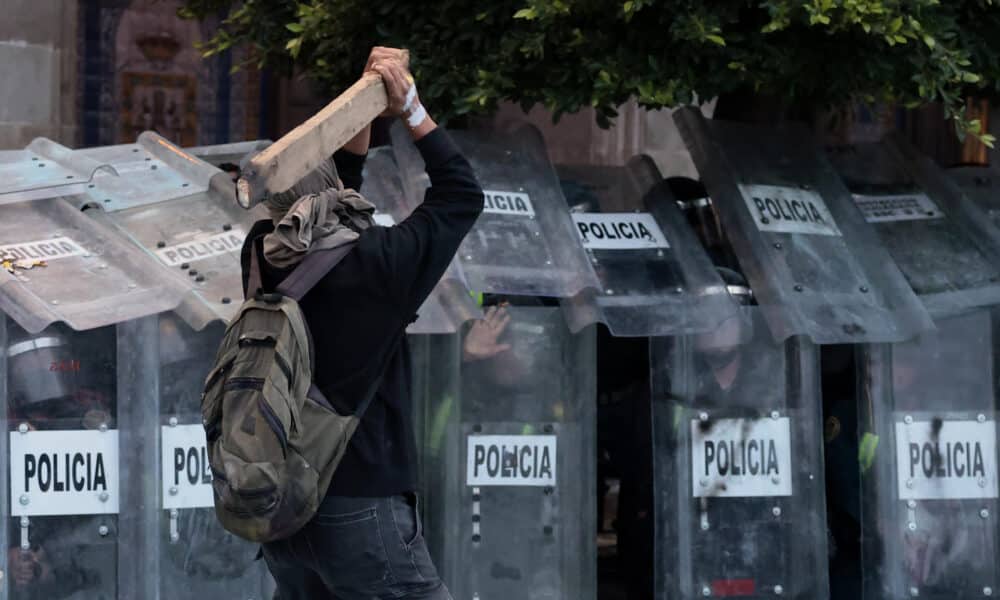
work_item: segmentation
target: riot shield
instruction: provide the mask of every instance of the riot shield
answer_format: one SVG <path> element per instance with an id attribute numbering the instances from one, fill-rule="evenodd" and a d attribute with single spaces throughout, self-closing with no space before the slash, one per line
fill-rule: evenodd
<path id="1" fill-rule="evenodd" d="M 119 439 L 116 415 L 116 348 L 114 328 L 108 327 L 81 333 L 57 325 L 32 335 L 9 320 L 4 320 L 4 415 L 8 433 L 5 450 L 4 539 L 7 548 L 5 596 L 14 599 L 113 599 L 118 597 L 119 512 L 120 498 Z"/>
<path id="2" fill-rule="evenodd" d="M 691 333 L 713 329 L 736 313 L 736 306 L 701 246 L 692 234 L 658 170 L 648 157 L 637 157 L 626 167 L 604 167 L 559 168 L 569 205 L 586 204 L 588 212 L 573 212 L 572 216 L 581 244 L 589 257 L 601 284 L 600 290 L 587 290 L 564 302 L 571 329 L 576 331 L 589 324 L 603 321 L 614 336 L 658 336 Z"/>
<path id="3" fill-rule="evenodd" d="M 208 191 L 212 178 L 219 173 L 218 169 L 186 152 L 154 132 L 143 132 L 135 143 L 77 150 L 73 153 L 85 157 L 104 165 L 110 165 L 118 175 L 112 175 L 100 170 L 86 190 L 88 203 L 108 211 L 120 210 L 169 200 Z"/>
<path id="4" fill-rule="evenodd" d="M 0 151 L 0 204 L 84 193 L 99 171 L 105 171 L 113 175 L 114 171 L 110 165 L 80 154 L 45 138 L 37 138 L 23 150 Z"/>
<path id="5" fill-rule="evenodd" d="M 994 168 L 986 167 L 956 167 L 948 170 L 948 175 L 959 187 L 968 199 L 972 201 L 979 209 L 987 214 L 994 227 L 1000 227 L 1000 176 Z"/>
<path id="6" fill-rule="evenodd" d="M 234 316 L 242 300 L 240 254 L 245 237 L 253 224 L 252 215 L 239 207 L 229 198 L 212 190 L 169 201 L 111 212 L 104 214 L 90 211 L 91 218 L 112 225 L 159 262 L 158 277 L 184 292 L 173 309 L 197 330 L 216 320 L 228 320 Z"/>
<path id="7" fill-rule="evenodd" d="M 717 597 L 818 599 L 828 597 L 824 480 L 817 349 L 801 335 L 776 344 L 763 317 L 755 309 L 753 320 L 730 319 L 712 333 L 651 340 L 656 530 L 656 597 L 661 599 Z"/>
<path id="8" fill-rule="evenodd" d="M 801 334 L 810 336 L 815 343 L 849 343 L 904 340 L 932 327 L 929 317 L 874 232 L 865 223 L 848 192 L 806 132 L 799 126 L 756 127 L 742 124 L 706 120 L 696 109 L 681 109 L 673 115 L 711 197 L 711 201 L 768 322 L 778 339 Z"/>
<path id="9" fill-rule="evenodd" d="M 998 493 L 997 470 L 995 314 L 977 312 L 937 322 L 937 330 L 908 343 L 867 347 L 860 353 L 859 414 L 861 429 L 863 580 L 865 597 L 945 599 L 990 597 L 1000 589 L 1000 562 L 998 558 Z"/>
<path id="10" fill-rule="evenodd" d="M 915 150 L 894 135 L 877 144 L 865 144 L 834 149 L 829 152 L 830 158 L 846 183 L 865 218 L 875 228 L 890 254 L 933 317 L 946 317 L 972 308 L 1000 304 L 1000 232 L 991 225 L 985 213 L 964 197 L 960 190 L 928 158 L 919 156 Z"/>
<path id="11" fill-rule="evenodd" d="M 30 331 L 39 331 L 57 321 L 65 322 L 77 330 L 86 330 L 168 310 L 176 306 L 183 294 L 182 289 L 159 273 L 156 263 L 104 224 L 96 222 L 61 198 L 50 198 L 4 205 L 0 211 L 0 240 L 0 309 Z"/>
<path id="12" fill-rule="evenodd" d="M 414 349 L 416 370 L 435 374 L 416 378 L 423 434 L 422 471 L 425 477 L 426 531 L 434 561 L 455 598 L 549 600 L 573 600 L 595 598 L 594 445 L 594 329 L 571 335 L 558 308 L 538 307 L 509 308 L 511 320 L 498 338 L 500 344 L 491 355 L 469 353 L 478 335 L 489 335 L 477 321 L 459 339 L 455 336 L 423 336 Z M 433 370 L 419 368 L 433 363 Z"/>
<path id="13" fill-rule="evenodd" d="M 237 538 L 222 528 L 215 514 L 200 402 L 202 386 L 223 335 L 223 325 L 217 322 L 199 333 L 176 317 L 162 315 L 158 323 L 159 355 L 159 416 L 155 431 L 150 431 L 146 443 L 158 438 L 159 456 L 159 507 L 149 517 L 159 523 L 155 533 L 159 555 L 159 598 L 181 600 L 212 597 L 264 598 L 265 564 L 254 560 L 259 546 Z"/>
<path id="14" fill-rule="evenodd" d="M 598 289 L 599 283 L 576 237 L 558 181 L 549 162 L 540 132 L 526 126 L 514 135 L 476 132 L 452 132 L 453 136 L 474 168 L 485 195 L 485 210 L 458 250 L 459 261 L 470 288 L 478 292 L 557 297 L 570 297 L 588 288 Z"/>

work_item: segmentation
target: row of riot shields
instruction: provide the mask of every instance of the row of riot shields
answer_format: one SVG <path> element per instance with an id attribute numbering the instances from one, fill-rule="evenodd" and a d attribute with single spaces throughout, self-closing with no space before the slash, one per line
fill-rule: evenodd
<path id="1" fill-rule="evenodd" d="M 200 409 L 201 387 L 227 320 L 240 303 L 239 250 L 252 217 L 234 206 L 228 175 L 149 132 L 133 144 L 74 151 L 40 139 L 24 150 L 0 152 L 0 169 L 14 175 L 0 184 L 0 348 L 0 417 L 3 427 L 0 539 L 7 553 L 0 580 L 0 597 L 13 599 L 188 598 L 214 597 L 257 599 L 271 598 L 273 586 L 262 562 L 255 560 L 258 548 L 225 532 L 215 517 Z"/>
<path id="2" fill-rule="evenodd" d="M 768 129 L 706 120 L 694 110 L 675 115 L 701 181 L 666 180 L 647 158 L 618 167 L 553 169 L 538 132 L 454 132 L 485 190 L 485 211 L 409 330 L 425 534 L 439 570 L 455 598 L 554 600 L 596 598 L 598 490 L 606 468 L 620 478 L 618 542 L 633 598 L 827 598 L 840 577 L 829 573 L 830 558 L 849 555 L 828 516 L 842 507 L 858 528 L 858 594 L 866 598 L 974 598 L 998 590 L 994 307 L 1000 299 L 998 233 L 989 219 L 990 173 L 955 172 L 956 183 L 894 139 L 879 145 L 820 150 L 801 128 Z M 1 456 L 0 537 L 8 547 L 0 598 L 118 598 L 270 597 L 272 587 L 255 547 L 224 533 L 214 516 L 199 408 L 200 385 L 224 328 L 240 301 L 239 248 L 255 216 L 235 208 L 230 176 L 200 159 L 227 162 L 258 144 L 184 150 L 151 133 L 132 144 L 73 152 L 41 139 L 22 151 L 0 152 L 0 172 L 12 174 L 0 194 L 1 399 L 8 438 Z M 377 205 L 382 227 L 401 222 L 417 207 L 428 181 L 416 149 L 396 130 L 391 145 L 369 153 L 362 192 Z M 831 377 L 825 357 L 830 347 L 854 357 Z M 831 411 L 830 379 L 848 382 L 843 401 Z"/>

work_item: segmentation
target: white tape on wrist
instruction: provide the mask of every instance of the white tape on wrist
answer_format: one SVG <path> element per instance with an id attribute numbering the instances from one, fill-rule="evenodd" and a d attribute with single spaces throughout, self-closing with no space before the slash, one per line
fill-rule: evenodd
<path id="1" fill-rule="evenodd" d="M 417 96 L 416 85 L 411 85 L 408 90 L 406 95 L 404 104 L 403 109 L 404 112 L 409 112 L 412 108 L 415 100 Z"/>
<path id="2" fill-rule="evenodd" d="M 428 115 L 426 109 L 422 105 L 418 105 L 417 109 L 412 114 L 407 117 L 407 123 L 411 129 L 414 129 L 421 125 L 426 119 Z"/>

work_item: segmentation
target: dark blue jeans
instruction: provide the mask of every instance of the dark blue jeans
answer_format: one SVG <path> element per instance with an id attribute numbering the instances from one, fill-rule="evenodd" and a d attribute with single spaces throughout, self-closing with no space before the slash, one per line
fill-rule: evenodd
<path id="1" fill-rule="evenodd" d="M 281 600 L 374 600 L 396 599 L 453 600 L 441 581 L 431 560 L 424 540 L 415 496 L 395 496 L 386 498 L 327 497 L 320 505 L 314 518 L 301 530 L 290 538 L 263 545 L 264 558 L 277 583 L 277 597 Z"/>

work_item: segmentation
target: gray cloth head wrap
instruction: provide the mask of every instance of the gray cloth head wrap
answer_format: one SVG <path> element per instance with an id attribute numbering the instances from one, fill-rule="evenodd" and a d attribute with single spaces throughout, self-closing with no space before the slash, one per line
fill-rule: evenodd
<path id="1" fill-rule="evenodd" d="M 275 223 L 275 230 L 264 237 L 263 245 L 266 260 L 275 267 L 286 268 L 296 265 L 309 253 L 316 250 L 331 249 L 357 240 L 360 232 L 374 224 L 373 217 L 376 208 L 355 190 L 344 188 L 337 174 L 333 159 L 328 159 L 287 191 L 269 196 L 264 203 Z"/>

